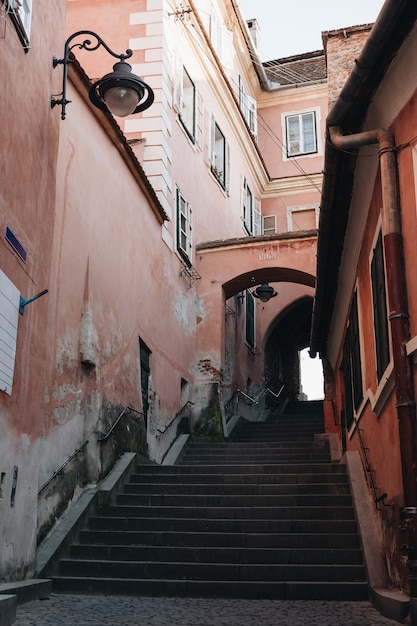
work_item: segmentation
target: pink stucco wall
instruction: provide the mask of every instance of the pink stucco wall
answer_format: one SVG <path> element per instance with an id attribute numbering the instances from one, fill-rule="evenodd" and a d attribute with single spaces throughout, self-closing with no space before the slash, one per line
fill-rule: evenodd
<path id="1" fill-rule="evenodd" d="M 0 91 L 1 126 L 2 130 L 0 179 L 0 269 L 25 299 L 29 298 L 50 287 L 49 274 L 52 261 L 52 244 L 55 213 L 55 177 L 58 146 L 59 117 L 50 107 L 50 96 L 60 91 L 60 80 L 52 68 L 52 53 L 62 48 L 64 39 L 65 3 L 36 2 L 34 6 L 31 24 L 30 49 L 25 52 L 10 18 L 5 14 L 3 4 L 0 18 L 2 35 L 0 42 L 0 72 L 3 87 Z M 45 383 L 49 376 L 50 343 L 47 339 L 47 313 L 50 302 L 49 293 L 26 307 L 23 316 L 19 315 L 13 385 L 11 395 L 0 391 L 0 465 L 2 497 L 0 501 L 1 533 L 0 542 L 0 580 L 15 577 L 23 578 L 33 572 L 36 542 L 38 471 L 38 443 L 45 426 Z M 11 229 L 28 254 L 25 263 L 5 239 L 6 226 Z M 16 479 L 14 501 L 12 497 L 14 473 Z"/>

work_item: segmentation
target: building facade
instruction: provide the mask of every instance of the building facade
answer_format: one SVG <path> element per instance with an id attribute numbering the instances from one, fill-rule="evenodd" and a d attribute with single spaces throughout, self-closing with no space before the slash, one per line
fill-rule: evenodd
<path id="1" fill-rule="evenodd" d="M 316 224 L 320 190 L 327 88 L 322 53 L 272 62 L 264 68 L 256 52 L 256 22 L 248 27 L 234 2 L 201 2 L 173 10 L 171 3 L 91 0 L 56 1 L 36 0 L 21 9 L 11 1 L 3 1 L 4 36 L 0 70 L 11 87 L 0 92 L 4 129 L 1 199 L 1 328 L 0 459 L 2 537 L 0 556 L 2 580 L 22 579 L 33 574 L 36 546 L 85 487 L 105 476 L 122 451 L 133 450 L 161 462 L 180 428 L 206 433 L 214 414 L 215 434 L 225 435 L 227 403 L 239 389 L 253 396 L 261 394 L 266 383 L 276 390 L 285 383 L 292 398 L 299 393 L 298 351 L 308 344 L 315 276 Z M 141 115 L 117 120 L 93 107 L 87 93 L 91 82 L 109 71 L 112 60 L 101 45 L 91 52 L 72 46 L 75 59 L 68 69 L 66 118 L 61 122 L 58 107 L 50 108 L 50 97 L 62 91 L 62 65 L 52 66 L 53 57 L 62 58 L 65 39 L 77 31 L 95 31 L 118 54 L 132 48 L 131 67 L 154 89 L 155 103 Z M 266 304 L 252 296 L 255 287 L 268 282 L 279 294 Z"/>
<path id="2" fill-rule="evenodd" d="M 415 394 L 416 376 L 415 358 L 417 307 L 415 290 L 416 176 L 415 140 L 417 134 L 415 116 L 417 87 L 415 67 L 417 37 L 416 24 L 417 12 L 413 2 L 398 3 L 387 0 L 353 69 L 339 93 L 332 98 L 332 106 L 327 122 L 327 139 L 318 249 L 317 286 L 313 315 L 311 351 L 321 354 L 326 363 L 326 402 L 334 420 L 343 451 L 359 451 L 368 480 L 369 493 L 374 503 L 389 579 L 392 586 L 416 597 L 415 581 L 417 473 Z M 344 48 L 346 34 L 333 33 L 328 44 L 340 49 Z"/>

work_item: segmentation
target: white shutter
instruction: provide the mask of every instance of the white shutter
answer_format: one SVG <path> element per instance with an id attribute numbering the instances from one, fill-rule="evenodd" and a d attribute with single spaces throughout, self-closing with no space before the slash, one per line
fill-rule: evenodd
<path id="1" fill-rule="evenodd" d="M 192 209 L 190 205 L 188 203 L 188 256 L 190 260 L 191 263 L 192 261 L 192 257 L 193 237 L 193 232 L 192 234 L 193 226 L 193 218 Z"/>
<path id="2" fill-rule="evenodd" d="M 230 188 L 230 149 L 229 145 L 225 139 L 226 146 L 225 144 L 225 159 L 226 157 L 225 167 L 226 171 L 225 172 L 225 188 L 228 192 Z"/>
<path id="3" fill-rule="evenodd" d="M 210 38 L 214 48 L 216 52 L 220 59 L 222 54 L 222 28 L 221 21 L 219 15 L 213 4 L 211 13 L 210 30 Z"/>
<path id="4" fill-rule="evenodd" d="M 260 200 L 254 197 L 253 200 L 253 233 L 255 236 L 262 235 L 262 226 L 261 205 Z"/>
<path id="5" fill-rule="evenodd" d="M 211 165 L 214 166 L 216 165 L 216 161 L 215 140 L 215 121 L 214 116 L 215 115 L 211 114 L 210 123 L 210 133 L 209 156 L 209 160 Z"/>
<path id="6" fill-rule="evenodd" d="M 256 100 L 250 96 L 246 94 L 247 112 L 247 118 L 248 124 L 252 133 L 255 138 L 257 138 L 258 127 L 257 120 L 257 111 Z"/>
<path id="7" fill-rule="evenodd" d="M 228 30 L 225 26 L 222 29 L 222 37 L 221 56 L 221 60 L 224 67 L 231 71 L 233 70 L 234 47 L 233 46 L 233 32 Z"/>
<path id="8" fill-rule="evenodd" d="M 11 396 L 14 371 L 17 337 L 20 297 L 20 292 L 0 269 L 0 389 Z"/>
<path id="9" fill-rule="evenodd" d="M 181 113 L 183 104 L 183 65 L 181 57 L 177 54 L 175 67 L 174 86 L 174 106 L 179 114 Z"/>
<path id="10" fill-rule="evenodd" d="M 196 92 L 196 133 L 195 140 L 196 138 L 196 143 L 201 150 L 203 149 L 203 140 L 204 134 L 203 136 L 204 116 L 203 99 L 199 92 Z"/>

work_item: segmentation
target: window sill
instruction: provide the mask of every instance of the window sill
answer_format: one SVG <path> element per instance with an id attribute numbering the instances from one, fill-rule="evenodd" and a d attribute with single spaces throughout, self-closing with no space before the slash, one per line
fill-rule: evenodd
<path id="1" fill-rule="evenodd" d="M 391 361 L 387 367 L 383 375 L 374 395 L 370 394 L 371 407 L 378 417 L 392 392 L 394 388 L 395 381 L 394 380 L 394 373 L 393 362 Z"/>
<path id="2" fill-rule="evenodd" d="M 416 336 L 411 339 L 411 340 L 407 342 L 406 347 L 406 352 L 407 356 L 411 356 L 413 359 L 414 364 L 416 364 L 417 362 L 417 336 Z"/>
<path id="3" fill-rule="evenodd" d="M 296 159 L 305 158 L 312 158 L 323 157 L 323 153 L 318 151 L 316 152 L 301 153 L 292 155 L 287 155 L 286 152 L 283 156 L 283 161 L 286 162 Z"/>
<path id="4" fill-rule="evenodd" d="M 226 196 L 228 195 L 228 191 L 221 179 L 213 170 L 210 166 L 210 174 L 212 178 L 217 184 L 220 189 Z"/>
<path id="5" fill-rule="evenodd" d="M 195 152 L 197 148 L 197 144 L 196 137 L 191 134 L 184 123 L 179 113 L 177 116 L 177 122 L 181 130 L 186 137 L 190 145 Z"/>

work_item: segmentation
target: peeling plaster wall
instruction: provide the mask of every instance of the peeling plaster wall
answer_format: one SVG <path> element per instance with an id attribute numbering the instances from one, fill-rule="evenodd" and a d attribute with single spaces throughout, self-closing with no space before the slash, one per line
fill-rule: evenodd
<path id="1" fill-rule="evenodd" d="M 25 52 L 12 22 L 1 4 L 0 19 L 0 73 L 3 87 L 0 91 L 1 133 L 0 204 L 0 269 L 26 300 L 49 287 L 49 274 L 55 213 L 55 178 L 60 116 L 50 108 L 50 94 L 59 92 L 62 76 L 52 69 L 51 59 L 53 52 L 61 51 L 65 40 L 65 2 L 39 2 L 34 3 L 31 25 L 30 49 Z M 25 307 L 23 315 L 19 315 L 13 383 L 11 395 L 0 390 L 0 581 L 26 577 L 33 573 L 36 542 L 39 440 L 46 429 L 44 407 L 49 398 L 45 383 L 50 374 L 51 342 L 45 340 L 44 331 L 51 297 L 47 294 Z M 26 253 L 25 261 L 5 239 L 6 225 L 10 228 Z"/>

